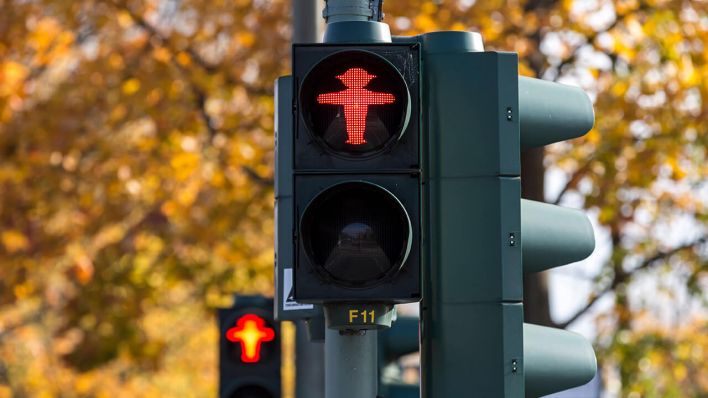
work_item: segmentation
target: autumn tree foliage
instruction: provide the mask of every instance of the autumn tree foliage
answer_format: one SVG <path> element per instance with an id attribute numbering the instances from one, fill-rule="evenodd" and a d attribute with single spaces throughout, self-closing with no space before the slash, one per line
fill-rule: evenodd
<path id="1" fill-rule="evenodd" d="M 0 397 L 214 396 L 216 384 L 216 330 L 211 308 L 227 302 L 232 291 L 272 293 L 273 231 L 273 80 L 290 70 L 290 2 L 275 0 L 80 0 L 74 1 L 0 0 L 0 371 Z M 597 346 L 607 390 L 622 397 L 699 397 L 708 392 L 706 294 L 708 290 L 706 237 L 708 112 L 708 2 L 623 0 L 587 1 L 386 0 L 386 20 L 396 35 L 447 29 L 481 31 L 488 49 L 519 52 L 521 73 L 582 86 L 594 99 L 597 123 L 586 137 L 548 148 L 545 163 L 563 184 L 546 200 L 586 208 L 597 221 L 611 247 L 598 274 L 592 275 L 593 293 L 573 317 L 551 320 L 563 327 L 587 315 L 597 319 Z M 602 301 L 610 310 L 598 315 L 587 314 Z"/>

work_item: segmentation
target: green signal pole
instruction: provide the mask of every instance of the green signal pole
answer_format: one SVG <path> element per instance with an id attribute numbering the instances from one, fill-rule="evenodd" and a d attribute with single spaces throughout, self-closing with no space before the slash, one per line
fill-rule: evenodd
<path id="1" fill-rule="evenodd" d="M 376 332 L 372 330 L 349 331 L 328 329 L 325 332 L 325 397 L 329 398 L 340 397 L 345 398 L 376 397 L 378 388 L 376 355 L 377 351 L 377 337 Z"/>
<path id="2" fill-rule="evenodd" d="M 377 329 L 390 327 L 394 309 L 391 305 L 324 304 L 326 326 L 325 337 L 325 398 L 376 398 L 378 393 L 378 356 Z M 391 42 L 389 26 L 381 22 L 381 1 L 359 0 L 326 0 L 323 15 L 327 24 L 324 37 L 324 43 L 360 43 Z"/>
<path id="3" fill-rule="evenodd" d="M 325 329 L 321 318 L 317 317 L 308 321 L 302 320 L 297 320 L 296 337 L 296 398 L 324 398 L 324 345 L 321 340 L 313 339 L 308 332 L 308 327 Z M 315 43 L 320 41 L 322 36 L 321 15 L 321 6 L 319 0 L 295 0 L 291 4 L 293 29 L 292 38 L 292 43 Z M 283 109 L 292 104 L 292 95 L 288 95 L 290 103 L 281 107 Z M 288 120 L 289 124 L 292 125 L 292 120 Z M 293 85 L 289 83 L 288 88 Z"/>

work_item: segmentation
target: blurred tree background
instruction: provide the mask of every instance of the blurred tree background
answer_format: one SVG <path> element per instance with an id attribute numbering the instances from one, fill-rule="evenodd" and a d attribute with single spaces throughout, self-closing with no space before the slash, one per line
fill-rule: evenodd
<path id="1" fill-rule="evenodd" d="M 290 72 L 290 1 L 274 0 L 0 0 L 0 397 L 205 397 L 216 395 L 217 339 L 213 307 L 229 303 L 231 292 L 272 294 L 273 236 L 273 80 Z M 579 85 L 592 95 L 598 121 L 586 137 L 547 148 L 544 163 L 561 184 L 547 201 L 589 209 L 609 247 L 596 275 L 587 275 L 594 288 L 585 305 L 567 319 L 554 320 L 548 314 L 544 275 L 529 282 L 528 316 L 539 322 L 567 327 L 580 318 L 591 316 L 597 328 L 596 345 L 608 396 L 637 397 L 704 397 L 708 395 L 708 250 L 706 243 L 708 194 L 706 148 L 708 141 L 708 1 L 580 0 L 440 0 L 436 1 L 386 0 L 386 19 L 394 33 L 410 35 L 444 29 L 480 31 L 488 50 L 518 51 L 522 74 Z M 526 173 L 538 179 L 524 187 L 543 185 L 544 152 L 525 153 Z M 603 301 L 609 310 L 596 315 L 591 309 Z M 538 188 L 526 196 L 544 196 Z"/>

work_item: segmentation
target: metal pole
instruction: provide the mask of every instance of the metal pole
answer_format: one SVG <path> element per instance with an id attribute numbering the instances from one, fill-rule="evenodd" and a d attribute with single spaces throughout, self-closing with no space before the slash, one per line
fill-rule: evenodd
<path id="1" fill-rule="evenodd" d="M 310 335 L 307 322 L 300 319 L 297 323 L 296 334 L 296 354 L 295 358 L 296 366 L 296 398 L 324 398 L 324 343 Z M 321 41 L 323 25 L 320 20 L 322 13 L 321 0 L 292 0 L 292 43 L 316 43 Z M 324 329 L 324 323 L 322 319 L 317 326 Z"/>
<path id="2" fill-rule="evenodd" d="M 382 0 L 325 0 L 326 5 L 323 15 L 325 19 L 328 23 L 339 22 L 366 21 L 381 21 L 383 17 L 382 6 Z"/>
<path id="3" fill-rule="evenodd" d="M 327 325 L 325 332 L 325 398 L 376 398 L 378 393 L 378 356 L 377 333 L 376 329 L 369 329 L 369 325 L 359 328 L 348 326 L 338 318 L 352 310 L 345 304 L 325 306 L 325 318 Z M 323 42 L 338 43 L 356 43 L 391 42 L 390 31 L 387 25 L 380 22 L 383 16 L 381 9 L 383 0 L 325 0 L 324 19 L 328 23 Z M 377 314 L 375 323 L 384 327 L 390 327 L 393 308 L 389 305 L 370 304 L 359 308 L 369 308 Z"/>
<path id="4" fill-rule="evenodd" d="M 322 15 L 321 0 L 293 0 L 292 5 L 293 31 L 292 43 L 313 43 L 320 42 L 322 38 L 322 28 L 321 19 Z"/>
<path id="5" fill-rule="evenodd" d="M 325 371 L 324 362 L 324 344 L 322 340 L 316 341 L 310 338 L 305 321 L 299 321 L 297 325 L 296 344 L 296 398 L 324 398 L 324 387 L 325 383 L 324 378 Z M 324 328 L 323 321 L 319 327 Z"/>
<path id="6" fill-rule="evenodd" d="M 325 398 L 375 398 L 377 394 L 378 383 L 377 364 L 377 332 L 373 330 L 343 331 L 327 329 L 325 333 Z"/>

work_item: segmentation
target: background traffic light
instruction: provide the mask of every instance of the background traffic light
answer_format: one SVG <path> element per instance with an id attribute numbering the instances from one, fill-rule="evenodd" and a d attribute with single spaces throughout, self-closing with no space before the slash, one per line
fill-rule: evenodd
<path id="1" fill-rule="evenodd" d="M 220 336 L 219 341 L 219 398 L 279 398 L 281 394 L 281 344 L 279 323 L 273 320 L 273 300 L 260 296 L 236 296 L 234 305 L 230 308 L 218 310 Z"/>
<path id="2" fill-rule="evenodd" d="M 295 299 L 299 302 L 321 303 L 342 301 L 357 302 L 407 302 L 420 300 L 420 242 L 421 238 L 419 92 L 419 46 L 415 44 L 388 44 L 359 46 L 319 45 L 295 45 L 293 51 L 293 89 L 295 106 L 293 146 L 293 182 L 294 192 L 293 225 L 295 269 Z M 278 152 L 289 145 L 278 139 Z"/>

